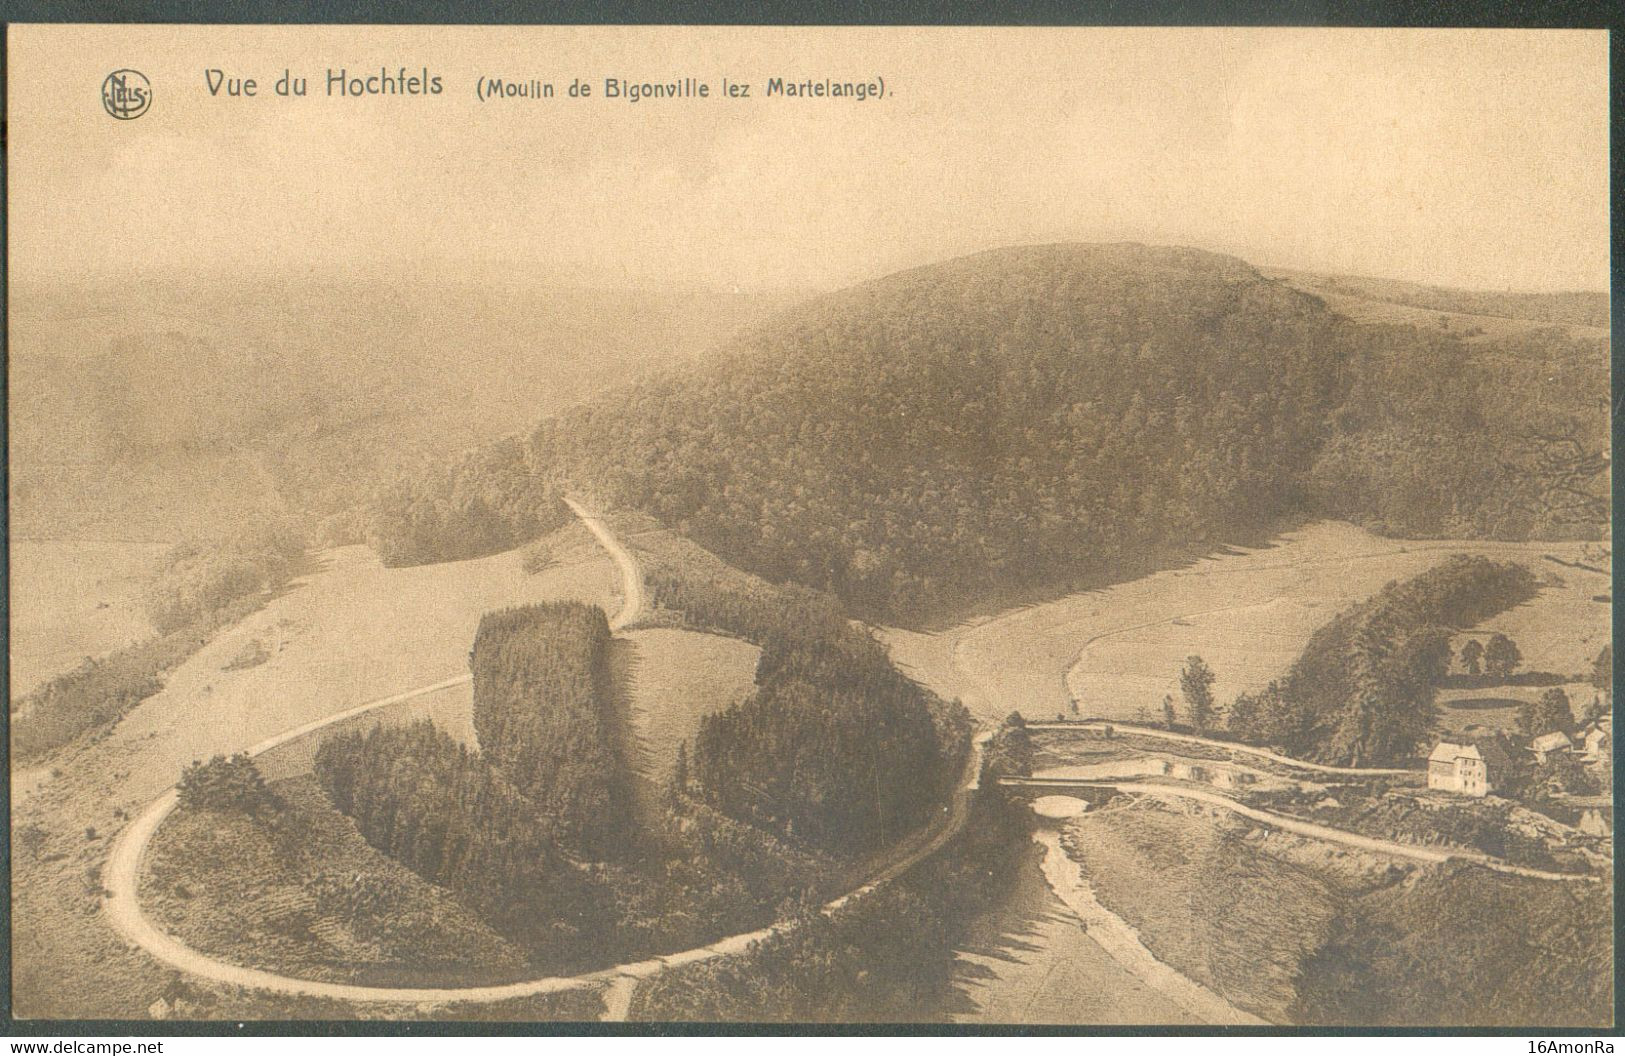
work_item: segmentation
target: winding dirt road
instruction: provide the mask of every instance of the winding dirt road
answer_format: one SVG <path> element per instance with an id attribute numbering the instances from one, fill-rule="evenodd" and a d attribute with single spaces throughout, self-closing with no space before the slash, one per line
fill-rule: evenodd
<path id="1" fill-rule="evenodd" d="M 643 613 L 646 603 L 646 597 L 641 572 L 635 558 L 619 541 L 598 516 L 588 513 L 575 499 L 567 498 L 563 501 L 591 532 L 602 547 L 612 557 L 620 573 L 623 587 L 623 601 L 618 613 L 609 622 L 610 630 L 617 631 L 638 619 Z"/>
<path id="2" fill-rule="evenodd" d="M 1514 865 L 1478 852 L 1420 846 L 1371 837 L 1247 806 L 1221 794 L 1180 786 L 1131 781 L 1079 778 L 1001 778 L 999 784 L 1012 787 L 1079 788 L 1107 788 L 1146 795 L 1166 800 L 1190 800 L 1212 805 L 1281 830 L 1361 850 L 1435 864 L 1452 860 L 1469 861 L 1497 871 L 1536 879 L 1601 883 L 1603 878 L 1587 874 L 1552 872 Z"/>
<path id="3" fill-rule="evenodd" d="M 1101 733 L 1109 728 L 1130 734 L 1201 745 L 1266 759 L 1290 767 L 1338 775 L 1371 777 L 1384 776 L 1417 776 L 1423 771 L 1411 769 L 1358 768 L 1330 766 L 1286 756 L 1263 749 L 1234 742 L 1213 739 L 1124 722 L 1087 721 L 1072 723 L 1028 723 L 1027 729 L 1045 732 L 1082 732 Z"/>
<path id="4" fill-rule="evenodd" d="M 606 1008 L 604 1021 L 621 1021 L 627 1017 L 637 985 L 667 969 L 740 953 L 778 931 L 779 925 L 725 938 L 703 947 L 570 977 L 548 977 L 500 985 L 472 987 L 375 987 L 308 980 L 223 962 L 189 947 L 153 924 L 139 906 L 138 887 L 141 863 L 149 840 L 178 804 L 178 793 L 173 787 L 157 798 L 119 834 L 104 874 L 106 919 L 123 938 L 174 968 L 218 983 L 291 995 L 353 1002 L 432 1005 L 481 1004 L 558 992 L 601 989 Z M 930 856 L 948 842 L 968 818 L 971 796 L 978 786 L 982 748 L 990 735 L 983 733 L 974 740 L 960 787 L 941 818 L 902 849 L 902 854 L 863 886 L 825 904 L 825 912 L 832 911 Z M 640 617 L 647 600 L 638 563 L 602 521 L 569 498 L 566 503 L 616 562 L 622 577 L 623 603 L 609 626 L 616 631 Z M 376 700 L 283 732 L 247 750 L 253 757 L 326 726 L 377 709 L 468 682 L 472 675 L 463 675 Z"/>
<path id="5" fill-rule="evenodd" d="M 106 918 L 121 936 L 170 966 L 211 981 L 293 995 L 363 1002 L 424 1003 L 481 1003 L 605 985 L 618 977 L 661 970 L 666 965 L 660 960 L 641 962 L 578 977 L 551 977 L 498 986 L 458 988 L 396 988 L 359 986 L 306 980 L 222 962 L 185 945 L 153 924 L 140 907 L 138 895 L 140 868 L 147 845 L 158 828 L 178 805 L 178 792 L 172 787 L 157 798 L 120 833 L 104 872 Z M 646 599 L 637 563 L 597 516 L 589 514 L 573 500 L 565 500 L 617 564 L 622 578 L 623 602 L 609 626 L 616 630 L 640 616 Z M 387 706 L 469 682 L 472 674 L 465 674 L 369 702 L 282 732 L 247 749 L 249 756 L 256 756 L 322 728 Z"/>

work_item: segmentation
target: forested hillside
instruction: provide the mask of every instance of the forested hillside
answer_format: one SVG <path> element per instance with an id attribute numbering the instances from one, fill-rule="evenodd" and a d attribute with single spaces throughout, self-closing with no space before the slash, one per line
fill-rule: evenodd
<path id="1" fill-rule="evenodd" d="M 1056 590 L 1169 550 L 1184 553 L 1246 538 L 1317 513 L 1346 517 L 1398 535 L 1597 536 L 1606 520 L 1606 405 L 1592 384 L 1607 359 L 1553 330 L 1538 346 L 1470 351 L 1450 332 L 1353 324 L 1319 301 L 1234 259 L 1201 252 L 1122 244 L 1041 246 L 989 252 L 895 275 L 791 310 L 718 361 L 612 391 L 540 424 L 528 438 L 489 447 L 442 472 L 383 490 L 372 508 L 371 539 L 390 563 L 460 558 L 525 539 L 562 519 L 556 496 L 571 489 L 648 513 L 747 571 L 828 590 L 867 615 L 913 621 L 1013 591 Z"/>
<path id="2" fill-rule="evenodd" d="M 1293 1020 L 1302 1025 L 1353 1023 L 1370 1026 L 1459 1028 L 1465 1022 L 1510 1029 L 1535 1023 L 1576 1026 L 1608 1022 L 1613 1005 L 1613 892 L 1610 885 L 1543 881 L 1503 875 L 1453 862 L 1351 901 L 1334 920 L 1329 938 L 1302 965 Z"/>
<path id="3" fill-rule="evenodd" d="M 1413 578 L 1389 584 L 1373 597 L 1341 613 L 1314 634 L 1285 677 L 1256 695 L 1243 695 L 1234 703 L 1229 716 L 1230 731 L 1244 738 L 1283 747 L 1293 755 L 1337 765 L 1386 766 L 1407 764 L 1427 739 L 1436 718 L 1435 695 L 1451 664 L 1450 635 L 1531 598 L 1536 588 L 1534 576 L 1522 565 L 1460 554 Z"/>
<path id="4" fill-rule="evenodd" d="M 1595 539 L 1605 537 L 1608 522 L 1609 358 L 1606 339 L 1574 336 L 1552 327 L 1470 344 L 1449 333 L 1417 327 L 1350 327 L 1354 349 L 1346 364 L 1347 392 L 1329 424 L 1309 481 L 1311 510 L 1354 521 L 1381 533 L 1410 537 Z"/>

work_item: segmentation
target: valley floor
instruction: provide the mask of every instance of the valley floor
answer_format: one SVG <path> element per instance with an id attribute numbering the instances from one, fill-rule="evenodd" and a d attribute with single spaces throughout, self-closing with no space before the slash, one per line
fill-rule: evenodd
<path id="1" fill-rule="evenodd" d="M 153 633 L 142 607 L 140 597 L 146 578 L 158 563 L 169 544 L 116 541 L 12 539 L 9 548 L 10 603 L 9 634 L 11 696 L 15 701 L 43 682 L 72 669 L 86 657 L 99 657 Z"/>
<path id="2" fill-rule="evenodd" d="M 519 551 L 470 562 L 386 570 L 363 548 L 328 552 L 319 570 L 202 649 L 105 736 L 64 752 L 13 807 L 13 830 L 22 834 L 14 869 L 14 998 L 20 1016 L 142 1017 L 156 998 L 186 985 L 181 977 L 118 941 L 99 912 L 100 870 L 109 837 L 196 759 L 237 751 L 281 731 L 375 698 L 466 672 L 466 652 L 482 611 L 525 602 L 574 598 L 619 611 L 616 565 L 600 551 L 580 547 L 540 574 L 524 574 Z M 1530 668 L 1572 673 L 1587 664 L 1608 634 L 1610 606 L 1591 599 L 1609 590 L 1606 576 L 1576 568 L 1579 544 L 1412 543 L 1380 539 L 1345 524 L 1321 523 L 1287 534 L 1268 547 L 1213 556 L 1183 568 L 1010 613 L 939 635 L 882 631 L 900 667 L 947 698 L 959 698 L 989 725 L 1016 709 L 1035 719 L 1066 712 L 1074 693 L 1087 714 L 1132 720 L 1171 690 L 1184 655 L 1200 652 L 1216 668 L 1220 701 L 1280 674 L 1313 630 L 1346 604 L 1459 551 L 1520 558 L 1550 579 L 1538 598 L 1489 622 L 1516 635 Z M 1226 1021 L 1225 1004 L 1279 1023 L 1290 1017 L 1291 997 L 1273 968 L 1245 982 L 1201 944 L 1179 938 L 1234 918 L 1240 901 L 1221 905 L 1180 879 L 1156 847 L 1127 837 L 1106 812 L 1065 825 L 1061 845 L 1082 866 L 1095 895 L 1141 937 L 1161 968 L 1124 958 L 1123 934 L 1094 936 L 1046 876 L 1044 848 L 1036 842 L 1004 902 L 975 921 L 960 951 L 954 998 L 939 1013 L 966 1023 L 1185 1023 Z M 647 629 L 628 632 L 625 675 L 633 751 L 650 786 L 660 782 L 676 742 L 691 734 L 700 714 L 747 694 L 757 652 L 753 645 L 684 631 Z M 1193 821 L 1190 812 L 1147 806 L 1134 813 L 1135 822 L 1178 829 L 1168 839 L 1216 853 L 1246 828 L 1236 821 Z M 1330 909 L 1297 930 L 1261 928 L 1265 965 L 1286 964 L 1331 925 Z M 246 994 L 214 994 L 218 1015 L 333 1015 L 335 1010 L 307 1004 L 280 1006 Z M 231 662 L 258 642 L 268 658 L 245 668 Z M 1248 913 L 1282 897 L 1265 883 Z"/>
<path id="3" fill-rule="evenodd" d="M 902 669 L 946 696 L 961 698 L 979 718 L 996 723 L 1014 709 L 1033 721 L 1069 714 L 1074 699 L 1082 715 L 1128 721 L 1158 717 L 1164 695 L 1179 696 L 1178 672 L 1187 655 L 1200 654 L 1216 673 L 1215 696 L 1222 703 L 1262 687 L 1288 667 L 1313 632 L 1343 608 L 1376 592 L 1389 581 L 1412 576 L 1457 552 L 1524 561 L 1537 576 L 1555 577 L 1534 600 L 1485 622 L 1483 632 L 1502 630 L 1517 639 L 1527 670 L 1583 673 L 1611 635 L 1611 604 L 1592 600 L 1610 592 L 1609 575 L 1580 568 L 1582 543 L 1387 540 L 1343 522 L 1318 522 L 1284 534 L 1263 548 L 1230 550 L 1151 576 L 1019 609 L 935 635 L 888 629 L 883 634 Z M 1547 554 L 1571 562 L 1559 566 Z"/>
<path id="4" fill-rule="evenodd" d="M 882 634 L 900 667 L 944 696 L 961 699 L 984 722 L 995 725 L 1014 710 L 1037 722 L 1068 714 L 1075 698 L 1083 715 L 1126 721 L 1159 715 L 1163 695 L 1179 696 L 1178 670 L 1188 654 L 1201 654 L 1217 672 L 1216 696 L 1222 703 L 1282 675 L 1315 630 L 1349 604 L 1460 552 L 1522 561 L 1544 581 L 1536 599 L 1487 621 L 1476 632 L 1504 631 L 1517 640 L 1528 670 L 1583 673 L 1612 632 L 1609 576 L 1583 568 L 1582 544 L 1392 540 L 1340 522 L 1319 522 L 1282 536 L 1264 548 L 1230 551 L 1141 579 L 1016 610 L 935 635 L 886 628 Z M 1245 836 L 1249 824 L 1219 812 L 1204 820 L 1194 808 L 1147 803 L 1114 817 L 1110 810 L 1064 825 L 1066 847 L 1096 884 L 1101 901 L 1118 910 L 1158 959 L 1272 1022 L 1292 1022 L 1291 963 L 1322 940 L 1334 909 L 1306 917 L 1266 912 L 1279 925 L 1255 929 L 1256 965 L 1187 937 L 1257 913 L 1294 891 L 1290 876 L 1308 891 L 1327 889 L 1305 862 L 1356 875 L 1346 881 L 1369 889 L 1359 853 L 1295 836 L 1273 836 L 1270 846 L 1302 861 L 1283 867 L 1246 908 L 1247 881 L 1193 887 L 1168 870 L 1174 862 L 1198 862 Z M 1103 953 L 1037 869 L 1024 869 L 1008 903 L 974 923 L 948 1014 L 959 1022 L 1057 1023 L 1181 1021 L 1178 1002 Z M 1468 690 L 1441 693 L 1444 729 L 1471 722 L 1510 722 L 1516 700 L 1480 701 Z M 1120 837 L 1097 838 L 1148 821 L 1175 826 L 1207 849 L 1141 846 L 1145 859 L 1135 865 Z M 1380 879 L 1390 863 L 1369 863 Z M 1102 993 L 1120 995 L 1120 1003 L 1102 1002 Z"/>

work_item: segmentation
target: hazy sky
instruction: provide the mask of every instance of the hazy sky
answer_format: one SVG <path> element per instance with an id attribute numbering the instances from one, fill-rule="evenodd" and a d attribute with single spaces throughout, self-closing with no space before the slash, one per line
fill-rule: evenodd
<path id="1" fill-rule="evenodd" d="M 408 263 L 433 274 L 474 263 L 507 262 L 548 282 L 828 287 L 995 245 L 1079 239 L 1191 244 L 1233 252 L 1251 261 L 1499 290 L 1608 287 L 1607 44 L 1604 32 L 1261 30 L 352 29 L 348 28 L 14 27 L 11 43 L 11 268 L 20 282 L 56 271 L 109 277 L 167 263 L 307 271 Z M 716 99 L 722 77 L 751 82 L 756 97 L 770 78 L 886 79 L 883 100 Z M 638 102 L 564 99 L 571 78 L 667 80 L 688 75 L 711 83 L 712 100 Z M 382 65 L 441 76 L 441 96 L 328 99 L 326 69 L 375 72 Z M 130 122 L 110 119 L 99 101 L 102 78 L 119 66 L 143 71 L 155 91 L 151 111 Z M 552 80 L 561 95 L 550 102 L 478 102 L 479 75 Z M 259 99 L 210 98 L 205 69 L 258 80 Z M 285 67 L 311 81 L 306 99 L 277 99 L 270 89 Z"/>

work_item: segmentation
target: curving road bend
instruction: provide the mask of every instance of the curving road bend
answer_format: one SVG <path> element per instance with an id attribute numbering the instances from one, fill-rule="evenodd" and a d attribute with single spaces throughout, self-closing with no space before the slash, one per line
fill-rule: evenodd
<path id="1" fill-rule="evenodd" d="M 598 516 L 589 513 L 574 499 L 565 497 L 564 502 L 593 535 L 598 542 L 610 555 L 619 569 L 623 586 L 623 600 L 619 612 L 608 622 L 612 631 L 620 630 L 640 617 L 646 605 L 646 599 L 641 572 L 634 557 L 619 541 Z"/>
<path id="2" fill-rule="evenodd" d="M 191 948 L 160 929 L 142 912 L 138 897 L 140 867 L 149 840 L 178 804 L 178 791 L 173 787 L 158 797 L 119 834 L 104 871 L 104 912 L 109 923 L 126 940 L 171 967 L 213 982 L 285 994 L 361 1003 L 436 1006 L 489 1003 L 552 993 L 601 988 L 606 1006 L 605 1021 L 625 1020 L 638 983 L 668 969 L 745 951 L 752 943 L 776 934 L 779 925 L 725 938 L 703 947 L 576 976 L 541 978 L 500 985 L 471 987 L 375 987 L 308 980 L 224 962 Z M 825 904 L 826 913 L 938 851 L 964 825 L 978 780 L 982 748 L 990 734 L 983 733 L 974 740 L 961 785 L 943 815 L 923 839 L 864 886 Z M 640 616 L 647 600 L 638 563 L 598 516 L 589 513 L 573 499 L 564 500 L 618 565 L 623 583 L 623 604 L 610 623 L 611 630 L 619 630 Z M 373 710 L 471 681 L 471 674 L 463 675 L 370 702 L 278 734 L 247 749 L 253 757 L 321 728 Z"/>
<path id="3" fill-rule="evenodd" d="M 482 1002 L 495 1001 L 602 985 L 616 976 L 659 964 L 653 961 L 578 977 L 552 977 L 499 986 L 464 988 L 392 988 L 355 986 L 305 980 L 223 962 L 189 947 L 155 926 L 142 911 L 138 897 L 140 866 L 149 840 L 178 804 L 178 793 L 173 787 L 158 797 L 120 833 L 108 860 L 103 882 L 108 893 L 103 907 L 108 920 L 122 937 L 170 966 L 212 981 L 294 995 L 364 1002 L 420 1003 Z M 609 625 L 616 630 L 638 617 L 646 603 L 641 574 L 635 560 L 597 516 L 588 513 L 572 499 L 565 501 L 614 560 L 623 578 L 623 604 Z M 256 756 L 322 728 L 368 712 L 469 682 L 472 674 L 465 674 L 369 702 L 280 733 L 247 749 L 249 756 Z"/>
<path id="4" fill-rule="evenodd" d="M 1165 800 L 1180 799 L 1202 802 L 1281 830 L 1362 850 L 1435 864 L 1453 860 L 1470 861 L 1500 872 L 1545 880 L 1601 882 L 1603 878 L 1588 874 L 1552 872 L 1514 865 L 1478 852 L 1420 846 L 1371 837 L 1244 805 L 1221 794 L 1179 786 L 1130 781 L 1081 778 L 1010 778 L 1001 778 L 999 784 L 1012 787 L 1079 788 L 1106 788 L 1147 795 Z"/>

